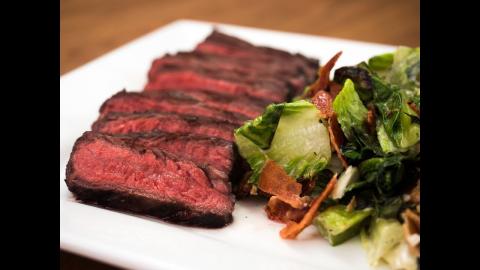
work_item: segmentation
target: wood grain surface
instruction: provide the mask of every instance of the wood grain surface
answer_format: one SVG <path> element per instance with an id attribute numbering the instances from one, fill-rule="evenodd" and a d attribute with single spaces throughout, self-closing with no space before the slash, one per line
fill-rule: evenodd
<path id="1" fill-rule="evenodd" d="M 266 0 L 109 0 L 60 0 L 60 39 L 61 43 L 60 58 L 60 72 L 63 74 L 92 60 L 111 50 L 177 19 L 193 19 L 286 31 L 351 39 L 397 45 L 419 46 L 420 39 L 419 0 Z M 61 269 L 89 269 L 93 270 L 118 269 L 65 252 L 61 252 L 60 259 Z"/>

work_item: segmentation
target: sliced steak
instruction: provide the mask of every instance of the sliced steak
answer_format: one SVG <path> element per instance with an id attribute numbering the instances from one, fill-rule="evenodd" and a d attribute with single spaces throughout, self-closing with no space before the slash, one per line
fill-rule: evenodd
<path id="1" fill-rule="evenodd" d="M 170 222 L 187 225 L 218 228 L 231 223 L 234 206 L 231 183 L 238 183 L 247 167 L 245 160 L 239 158 L 233 142 L 233 130 L 245 122 L 262 114 L 266 105 L 285 101 L 302 92 L 304 87 L 315 80 L 319 61 L 271 48 L 255 46 L 239 39 L 215 31 L 198 46 L 194 52 L 165 56 L 154 61 L 148 75 L 149 82 L 142 93 L 121 91 L 102 103 L 98 120 L 92 126 L 92 131 L 86 132 L 75 142 L 66 171 L 66 183 L 69 189 L 79 200 L 104 207 L 157 217 Z"/>
<path id="2" fill-rule="evenodd" d="M 271 103 L 276 102 L 283 102 L 288 98 L 289 92 L 288 88 L 275 88 L 268 86 L 261 82 L 255 81 L 240 81 L 222 76 L 214 76 L 213 73 L 208 73 L 197 70 L 172 70 L 156 74 L 154 80 L 150 81 L 145 87 L 144 91 L 149 91 L 163 89 L 181 89 L 188 90 L 200 88 L 204 90 L 222 94 L 251 97 L 257 99 L 261 99 Z"/>
<path id="3" fill-rule="evenodd" d="M 158 148 L 169 152 L 180 158 L 192 161 L 198 166 L 204 170 L 215 188 L 222 193 L 229 194 L 231 191 L 229 180 L 229 175 L 231 174 L 234 162 L 233 143 L 221 139 L 195 135 L 181 135 L 173 133 L 156 132 L 154 133 L 136 134 L 133 136 L 116 136 L 121 138 L 125 141 L 133 141 L 135 145 L 140 145 L 147 148 Z"/>
<path id="4" fill-rule="evenodd" d="M 127 92 L 124 90 L 119 92 L 103 103 L 100 109 L 100 118 L 111 112 L 138 113 L 141 112 L 164 112 L 175 113 L 183 115 L 208 117 L 216 120 L 228 122 L 237 126 L 242 125 L 249 117 L 239 114 L 235 114 L 227 111 L 223 111 L 215 108 L 209 107 L 202 103 L 194 100 L 190 100 L 174 97 L 157 99 L 145 94 L 137 92 Z"/>
<path id="5" fill-rule="evenodd" d="M 253 119 L 262 114 L 265 108 L 269 103 L 260 100 L 243 97 L 239 97 L 228 95 L 215 94 L 201 89 L 184 90 L 180 89 L 162 89 L 162 90 L 147 92 L 146 94 L 151 97 L 157 99 L 170 99 L 170 98 L 194 101 L 204 104 L 206 106 L 224 111 L 243 115 L 250 119 Z"/>
<path id="6" fill-rule="evenodd" d="M 180 158 L 152 145 L 147 146 L 134 140 L 119 138 L 93 132 L 86 132 L 75 143 L 66 171 L 66 182 L 69 189 L 80 200 L 110 208 L 154 216 L 175 223 L 207 227 L 220 227 L 224 226 L 232 221 L 233 201 L 231 197 L 216 189 L 202 169 L 193 162 Z"/>
<path id="7" fill-rule="evenodd" d="M 282 63 L 302 72 L 304 75 L 308 84 L 314 81 L 316 77 L 316 73 L 319 67 L 318 60 L 308 58 L 300 54 L 291 54 L 287 52 L 267 47 L 255 46 L 243 40 L 221 33 L 217 31 L 213 31 L 202 43 L 198 44 L 195 50 L 206 53 L 222 55 L 226 55 L 234 57 L 253 59 Z"/>
<path id="8" fill-rule="evenodd" d="M 260 76 L 254 73 L 233 69 L 224 69 L 214 64 L 203 63 L 202 61 L 198 61 L 195 65 L 191 63 L 187 62 L 181 58 L 176 61 L 168 61 L 168 63 L 159 61 L 149 72 L 149 78 L 150 82 L 154 82 L 159 74 L 173 72 L 190 71 L 201 75 L 210 78 L 249 85 L 254 88 L 259 89 L 258 91 L 266 91 L 264 89 L 271 91 L 278 92 L 282 95 L 289 96 L 294 92 L 294 85 L 289 84 L 288 78 L 277 78 L 267 75 Z"/>
<path id="9" fill-rule="evenodd" d="M 160 113 L 150 112 L 148 113 L 110 113 L 97 121 L 92 126 L 92 130 L 108 134 L 120 134 L 141 133 L 156 132 L 160 131 L 181 134 L 192 134 L 208 136 L 234 142 L 233 131 L 236 126 L 227 122 L 214 120 L 210 118 L 180 115 L 173 113 Z"/>
<path id="10" fill-rule="evenodd" d="M 168 54 L 163 57 L 154 60 L 149 71 L 149 79 L 153 80 L 155 75 L 160 68 L 173 66 L 178 67 L 189 67 L 222 70 L 226 70 L 241 74 L 252 76 L 258 78 L 266 78 L 278 81 L 286 81 L 296 90 L 302 90 L 306 84 L 306 80 L 301 71 L 293 69 L 289 66 L 287 66 L 273 62 L 273 63 L 263 61 L 254 59 L 247 59 L 232 57 L 225 55 L 220 55 L 203 53 L 199 51 L 194 51 L 192 52 L 180 52 L 174 55 L 170 55 Z"/>

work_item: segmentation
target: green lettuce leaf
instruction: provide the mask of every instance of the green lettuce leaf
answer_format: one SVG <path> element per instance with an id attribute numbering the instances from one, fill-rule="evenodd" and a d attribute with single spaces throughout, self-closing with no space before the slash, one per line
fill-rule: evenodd
<path id="1" fill-rule="evenodd" d="M 241 156 L 245 158 L 249 164 L 253 172 L 249 180 L 250 183 L 256 184 L 259 176 L 266 160 L 270 159 L 282 166 L 289 175 L 296 179 L 301 178 L 310 178 L 317 174 L 330 162 L 331 155 L 330 142 L 328 132 L 325 126 L 320 122 L 319 111 L 312 103 L 304 100 L 294 102 L 270 105 L 262 116 L 246 123 L 241 127 L 235 131 L 235 140 Z"/>
<path id="2" fill-rule="evenodd" d="M 404 95 L 405 95 L 409 102 L 416 100 L 419 104 L 420 88 L 420 48 L 412 48 L 401 46 L 393 53 L 378 55 L 369 59 L 367 69 L 374 72 L 377 75 L 383 80 L 389 84 L 396 85 Z"/>
<path id="3" fill-rule="evenodd" d="M 396 52 L 395 52 L 391 70 L 389 74 L 386 79 L 389 83 L 394 84 L 399 86 L 409 99 L 413 98 L 415 96 L 419 96 L 420 92 L 420 48 L 399 47 Z"/>
<path id="4" fill-rule="evenodd" d="M 268 106 L 262 115 L 258 117 L 253 120 L 246 122 L 245 124 L 235 131 L 235 134 L 242 135 L 251 141 L 260 148 L 264 149 L 268 148 L 275 132 L 281 115 L 285 107 L 286 103 L 281 103 L 279 104 L 272 104 Z"/>
<path id="5" fill-rule="evenodd" d="M 386 255 L 396 248 L 403 240 L 403 232 L 402 225 L 395 219 L 390 219 L 376 218 L 371 222 L 370 226 L 369 231 L 363 230 L 360 235 L 362 245 L 367 252 L 367 257 L 370 265 L 375 267 L 379 265 L 385 255 Z"/>
<path id="6" fill-rule="evenodd" d="M 386 53 L 384 54 L 378 55 L 373 57 L 368 60 L 368 66 L 372 69 L 376 71 L 380 71 L 387 70 L 391 68 L 394 61 L 394 54 L 392 53 Z"/>
<path id="7" fill-rule="evenodd" d="M 408 106 L 406 97 L 396 85 L 387 84 L 378 77 L 372 74 L 374 97 L 373 101 L 380 115 L 377 119 L 377 138 L 384 153 L 390 153 L 405 152 L 418 143 L 420 139 L 420 126 L 417 120 L 418 118 L 417 114 Z"/>
<path id="8" fill-rule="evenodd" d="M 337 115 L 338 121 L 346 137 L 349 141 L 357 143 L 357 144 L 368 148 L 378 154 L 383 154 L 377 140 L 376 134 L 369 131 L 366 123 L 367 121 L 368 110 L 363 103 L 355 89 L 354 83 L 350 79 L 346 79 L 342 89 L 333 102 L 333 109 Z"/>
<path id="9" fill-rule="evenodd" d="M 235 141 L 238 147 L 239 152 L 242 157 L 244 157 L 252 170 L 252 174 L 249 179 L 248 183 L 256 183 L 263 167 L 268 158 L 264 150 L 246 137 L 240 133 L 234 133 Z"/>
<path id="10" fill-rule="evenodd" d="M 330 142 L 328 132 L 324 125 L 319 120 L 319 113 L 316 107 L 312 103 L 305 101 L 297 101 L 286 105 L 284 110 L 280 118 L 277 129 L 273 138 L 270 149 L 267 151 L 267 155 L 279 164 L 283 166 L 288 174 L 295 178 L 303 177 L 304 178 L 310 178 L 326 166 L 331 156 Z"/>
<path id="11" fill-rule="evenodd" d="M 360 174 L 360 181 L 349 184 L 346 189 L 347 192 L 360 188 L 371 186 L 376 187 L 379 194 L 387 195 L 392 193 L 397 185 L 401 182 L 404 170 L 404 166 L 402 162 L 406 157 L 398 154 L 393 156 L 385 157 L 374 157 L 361 162 L 359 166 Z"/>

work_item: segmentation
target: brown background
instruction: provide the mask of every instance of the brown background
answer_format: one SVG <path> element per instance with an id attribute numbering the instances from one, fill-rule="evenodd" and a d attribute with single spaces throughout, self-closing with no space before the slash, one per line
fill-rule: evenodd
<path id="1" fill-rule="evenodd" d="M 61 0 L 60 14 L 61 18 L 61 31 L 60 72 L 63 74 L 123 44 L 177 19 L 183 18 L 203 20 L 278 30 L 336 37 L 398 45 L 419 46 L 419 0 L 310 0 L 270 0 L 266 1 L 256 0 L 123 0 Z M 61 269 L 115 269 L 108 266 L 61 251 L 60 261 Z"/>

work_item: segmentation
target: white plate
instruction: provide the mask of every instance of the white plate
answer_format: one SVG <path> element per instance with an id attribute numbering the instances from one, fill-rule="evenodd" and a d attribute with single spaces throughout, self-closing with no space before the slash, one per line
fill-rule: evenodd
<path id="1" fill-rule="evenodd" d="M 168 52 L 172 53 L 182 50 L 190 50 L 211 32 L 213 24 L 204 22 L 181 20 L 172 23 L 107 54 L 61 77 L 60 122 L 60 248 L 124 268 L 147 269 L 277 269 L 369 269 L 364 251 L 360 246 L 358 238 L 333 248 L 322 238 L 317 235 L 313 227 L 302 233 L 300 239 L 295 241 L 281 239 L 278 234 L 283 225 L 268 220 L 260 203 L 250 202 L 238 202 L 235 207 L 233 224 L 221 229 L 204 229 L 183 227 L 148 218 L 112 211 L 77 203 L 64 183 L 66 165 L 74 142 L 84 131 L 88 130 L 98 115 L 98 110 L 102 102 L 121 89 L 134 90 L 142 89 L 146 82 L 148 70 L 153 59 Z M 377 54 L 395 50 L 393 46 L 248 28 L 229 25 L 217 24 L 220 30 L 251 42 L 256 45 L 264 45 L 319 58 L 323 63 L 341 49 L 343 53 L 336 67 L 355 64 Z"/>

